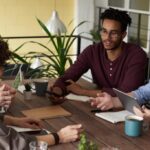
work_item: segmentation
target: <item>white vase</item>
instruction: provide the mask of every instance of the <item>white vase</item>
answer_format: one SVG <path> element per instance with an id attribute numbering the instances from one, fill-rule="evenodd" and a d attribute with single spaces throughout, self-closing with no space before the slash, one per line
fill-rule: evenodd
<path id="1" fill-rule="evenodd" d="M 24 100 L 31 100 L 32 95 L 32 91 L 25 91 L 24 89 Z"/>

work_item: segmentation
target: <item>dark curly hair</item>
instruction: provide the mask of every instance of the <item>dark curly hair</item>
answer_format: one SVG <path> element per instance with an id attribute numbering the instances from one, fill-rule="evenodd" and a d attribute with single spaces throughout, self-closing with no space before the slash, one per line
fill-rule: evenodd
<path id="1" fill-rule="evenodd" d="M 110 9 L 106 9 L 102 14 L 100 18 L 102 21 L 103 23 L 104 19 L 110 19 L 115 20 L 121 23 L 121 28 L 122 32 L 126 31 L 128 24 L 130 27 L 131 22 L 131 18 L 127 13 L 126 11 L 122 11 L 117 9 L 109 8 Z"/>
<path id="2" fill-rule="evenodd" d="M 6 62 L 9 58 L 10 60 L 11 55 L 11 51 L 9 49 L 8 42 L 3 40 L 0 36 L 0 66 L 3 66 Z"/>

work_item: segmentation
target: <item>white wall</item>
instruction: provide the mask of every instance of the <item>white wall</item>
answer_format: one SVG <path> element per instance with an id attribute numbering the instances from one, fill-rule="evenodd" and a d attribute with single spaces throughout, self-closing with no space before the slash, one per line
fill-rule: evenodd
<path id="1" fill-rule="evenodd" d="M 84 36 L 91 38 L 92 37 L 88 34 L 91 29 L 92 29 L 94 25 L 95 13 L 95 0 L 76 0 L 75 9 L 75 25 L 76 25 L 83 21 L 87 21 L 87 23 L 86 23 L 82 26 L 77 29 L 77 33 L 75 34 L 78 34 L 82 32 L 85 32 L 81 35 Z M 92 42 L 87 40 L 82 39 L 81 44 L 81 51 L 83 51 L 88 45 L 92 44 Z M 91 75 L 89 71 L 87 74 L 86 72 L 87 76 L 89 76 L 91 79 Z"/>
<path id="2" fill-rule="evenodd" d="M 75 25 L 76 25 L 82 21 L 89 21 L 86 23 L 81 27 L 79 27 L 76 33 L 77 34 L 82 33 L 80 32 L 85 32 L 85 33 L 81 35 L 91 38 L 90 34 L 88 34 L 91 29 L 93 29 L 95 21 L 95 19 L 97 20 L 98 15 L 96 11 L 99 9 L 95 8 L 99 6 L 103 7 L 107 7 L 108 3 L 108 0 L 76 0 L 75 3 Z M 86 40 L 82 39 L 81 44 L 81 51 L 85 49 L 84 48 L 93 43 L 93 42 Z M 89 76 L 87 77 L 91 78 L 91 74 L 89 70 L 84 76 Z"/>

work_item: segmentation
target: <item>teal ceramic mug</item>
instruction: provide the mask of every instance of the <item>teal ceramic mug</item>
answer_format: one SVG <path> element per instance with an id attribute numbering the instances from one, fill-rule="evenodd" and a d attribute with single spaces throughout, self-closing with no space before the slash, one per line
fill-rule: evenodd
<path id="1" fill-rule="evenodd" d="M 143 118 L 135 115 L 129 115 L 125 117 L 125 134 L 132 137 L 136 137 L 141 135 L 142 134 L 142 130 Z"/>

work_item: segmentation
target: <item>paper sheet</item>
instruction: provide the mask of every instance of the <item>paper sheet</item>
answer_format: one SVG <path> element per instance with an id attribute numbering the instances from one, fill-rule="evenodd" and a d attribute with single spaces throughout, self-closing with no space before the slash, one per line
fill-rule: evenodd
<path id="1" fill-rule="evenodd" d="M 86 96 L 76 95 L 71 93 L 67 95 L 66 98 L 70 100 L 74 100 L 78 101 L 87 102 L 90 100 L 90 97 Z"/>
<path id="2" fill-rule="evenodd" d="M 124 111 L 110 112 L 103 112 L 94 114 L 96 115 L 96 116 L 108 121 L 112 123 L 122 122 L 125 121 L 125 117 L 128 115 L 134 114 L 126 110 L 122 110 Z"/>
<path id="3" fill-rule="evenodd" d="M 18 132 L 25 132 L 36 131 L 40 131 L 42 129 L 38 129 L 26 128 L 14 126 L 7 126 L 10 127 L 17 131 Z"/>

